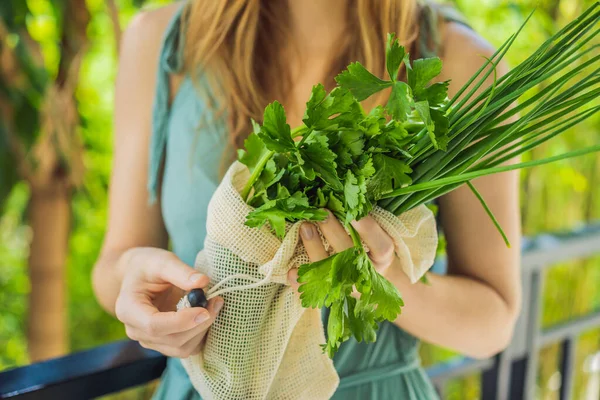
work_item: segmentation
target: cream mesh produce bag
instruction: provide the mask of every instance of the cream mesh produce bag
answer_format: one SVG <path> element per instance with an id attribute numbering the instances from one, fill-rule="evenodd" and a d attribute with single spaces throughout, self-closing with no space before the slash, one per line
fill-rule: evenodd
<path id="1" fill-rule="evenodd" d="M 212 286 L 207 292 L 209 299 L 218 295 L 224 297 L 224 306 L 208 332 L 200 354 L 181 360 L 195 388 L 205 400 L 304 399 L 311 400 L 326 399 L 332 396 L 339 382 L 333 363 L 322 351 L 320 345 L 325 341 L 320 309 L 303 309 L 298 294 L 288 285 L 287 274 L 290 268 L 296 268 L 309 261 L 299 238 L 300 223 L 288 224 L 285 237 L 280 241 L 267 225 L 259 229 L 247 227 L 244 223 L 252 208 L 244 202 L 239 193 L 249 177 L 248 169 L 237 161 L 230 168 L 208 205 L 207 232 L 203 250 L 197 256 L 196 269 L 209 276 Z M 432 265 L 437 244 L 435 221 L 430 210 L 423 206 L 407 212 L 399 218 L 379 208 L 371 214 L 393 238 L 404 270 L 414 283 Z M 179 307 L 190 307 L 185 297 L 179 302 Z"/>

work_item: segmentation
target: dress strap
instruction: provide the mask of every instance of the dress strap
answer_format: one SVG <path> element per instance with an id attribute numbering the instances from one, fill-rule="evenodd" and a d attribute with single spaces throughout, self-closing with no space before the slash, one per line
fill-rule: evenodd
<path id="1" fill-rule="evenodd" d="M 160 181 L 160 171 L 164 156 L 166 144 L 169 114 L 169 103 L 170 99 L 169 80 L 170 74 L 181 72 L 183 65 L 183 47 L 184 41 L 181 37 L 181 27 L 182 15 L 184 7 L 181 7 L 175 14 L 170 22 L 164 35 L 160 53 L 157 77 L 157 83 L 153 107 L 152 118 L 152 128 L 150 144 L 149 158 L 148 182 L 147 187 L 149 194 L 149 200 L 151 204 L 156 201 L 157 192 Z"/>
<path id="2" fill-rule="evenodd" d="M 435 57 L 439 54 L 442 43 L 442 39 L 439 30 L 440 21 L 451 22 L 455 22 L 471 28 L 462 14 L 454 7 L 450 5 L 436 4 L 426 2 L 422 4 L 419 36 L 417 45 L 419 57 L 426 58 L 431 57 Z"/>
<path id="3" fill-rule="evenodd" d="M 405 364 L 393 364 L 385 367 L 373 368 L 358 372 L 341 378 L 339 383 L 338 390 L 343 390 L 354 387 L 397 376 L 411 372 L 420 368 L 420 363 L 417 357 L 411 361 Z"/>

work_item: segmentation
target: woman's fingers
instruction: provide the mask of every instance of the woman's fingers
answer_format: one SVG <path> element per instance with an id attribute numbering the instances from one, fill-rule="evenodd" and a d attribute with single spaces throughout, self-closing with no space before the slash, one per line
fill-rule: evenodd
<path id="1" fill-rule="evenodd" d="M 353 221 L 352 225 L 370 250 L 369 255 L 374 266 L 381 273 L 387 269 L 394 262 L 395 250 L 393 240 L 372 217 L 367 216 L 358 221 Z M 325 238 L 332 247 L 335 252 L 340 252 L 352 247 L 353 243 L 351 238 L 346 231 L 344 227 L 330 211 L 327 220 L 318 223 L 319 227 Z M 311 262 L 316 262 L 328 257 L 328 254 L 323 245 L 320 237 L 314 225 L 310 223 L 304 223 L 300 229 L 300 235 L 308 255 Z M 297 280 L 297 270 L 291 270 L 288 274 L 288 280 L 293 288 L 297 289 L 298 285 Z"/>
<path id="2" fill-rule="evenodd" d="M 351 223 L 370 250 L 369 255 L 373 264 L 379 271 L 388 267 L 394 261 L 395 249 L 393 241 L 391 238 L 371 216 L 367 216 L 357 221 L 353 221 Z"/>
<path id="3" fill-rule="evenodd" d="M 168 282 L 184 290 L 188 290 L 205 287 L 209 282 L 209 278 L 202 274 L 183 262 L 171 252 L 163 254 L 163 257 L 158 257 L 145 269 L 147 282 Z"/>
<path id="4" fill-rule="evenodd" d="M 300 235 L 304 246 L 311 262 L 319 261 L 329 256 L 327 252 L 324 247 L 319 234 L 315 226 L 311 223 L 306 222 L 301 225 L 300 230 Z"/>
<path id="5" fill-rule="evenodd" d="M 183 347 L 179 347 L 163 344 L 143 341 L 139 341 L 140 345 L 145 348 L 157 351 L 162 354 L 169 357 L 182 358 L 187 358 L 192 355 L 197 353 L 199 349 L 199 344 L 194 348 L 193 346 Z"/>
<path id="6" fill-rule="evenodd" d="M 300 236 L 310 261 L 311 262 L 316 262 L 324 259 L 329 256 L 322 243 L 321 238 L 314 224 L 305 221 L 300 228 Z M 298 269 L 291 269 L 288 273 L 288 283 L 297 291 L 299 284 L 297 281 L 298 277 Z"/>
<path id="7" fill-rule="evenodd" d="M 346 231 L 343 226 L 332 213 L 328 210 L 328 218 L 325 220 L 318 223 L 319 227 L 325 238 L 335 251 L 336 252 L 341 252 L 353 246 L 353 243 L 351 238 Z"/>
<path id="8" fill-rule="evenodd" d="M 120 296 L 116 309 L 118 318 L 124 323 L 142 331 L 151 336 L 160 336 L 187 331 L 210 319 L 211 317 L 208 311 L 202 308 L 193 308 L 183 309 L 179 311 L 159 312 L 143 294 L 133 295 Z"/>
<path id="9" fill-rule="evenodd" d="M 219 297 L 210 300 L 206 310 L 210 317 L 187 331 L 186 331 L 160 336 L 151 335 L 143 329 L 136 328 L 131 325 L 126 325 L 126 330 L 127 336 L 134 340 L 147 343 L 162 344 L 175 347 L 184 345 L 196 337 L 201 337 L 213 323 L 221 309 L 223 304 L 223 299 Z M 191 309 L 183 309 L 178 311 L 178 313 L 184 313 Z"/>
<path id="10" fill-rule="evenodd" d="M 220 296 L 209 300 L 206 310 L 210 316 L 210 318 L 187 331 L 173 334 L 168 336 L 166 340 L 172 343 L 176 343 L 180 345 L 187 343 L 194 338 L 203 335 L 210 327 L 214 322 L 223 306 L 224 302 Z M 186 309 L 183 309 L 178 312 L 181 312 Z"/>

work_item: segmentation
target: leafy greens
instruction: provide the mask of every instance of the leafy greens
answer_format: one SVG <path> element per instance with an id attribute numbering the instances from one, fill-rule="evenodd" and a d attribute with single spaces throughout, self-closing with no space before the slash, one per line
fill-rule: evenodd
<path id="1" fill-rule="evenodd" d="M 359 341 L 374 341 L 379 322 L 396 320 L 403 304 L 399 291 L 374 269 L 351 222 L 365 217 L 376 204 L 397 215 L 436 198 L 466 182 L 481 202 L 508 244 L 506 237 L 481 196 L 469 181 L 479 176 L 537 165 L 600 150 L 598 145 L 547 159 L 500 166 L 505 162 L 559 134 L 572 125 L 594 114 L 600 107 L 585 107 L 600 95 L 599 55 L 588 54 L 598 48 L 583 49 L 599 32 L 594 27 L 600 16 L 597 3 L 551 38 L 521 64 L 486 88 L 480 89 L 520 32 L 511 36 L 452 100 L 448 98 L 448 81 L 431 83 L 443 70 L 440 58 L 411 59 L 392 33 L 388 35 L 386 47 L 387 79 L 380 79 L 356 61 L 336 77 L 337 86 L 329 92 L 320 84 L 313 86 L 301 126 L 291 130 L 282 105 L 276 101 L 266 107 L 261 125 L 252 120 L 254 129 L 245 142 L 245 149 L 239 151 L 239 161 L 247 166 L 251 175 L 241 195 L 254 209 L 247 217 L 247 226 L 258 227 L 268 223 L 278 237 L 284 237 L 286 222 L 324 220 L 328 208 L 344 224 L 353 240 L 354 247 L 320 261 L 301 266 L 298 273 L 303 307 L 330 307 L 324 350 L 331 358 L 344 341 L 353 336 Z M 365 113 L 360 103 L 383 90 L 389 90 L 388 102 Z M 551 82 L 518 106 L 509 108 L 521 95 L 543 82 Z M 403 66 L 406 73 L 406 83 L 398 79 Z M 521 112 L 517 121 L 506 124 L 506 120 Z M 569 70 L 580 59 L 587 61 Z M 351 296 L 355 289 L 359 294 L 358 298 Z M 568 81 L 571 88 L 562 90 Z"/>

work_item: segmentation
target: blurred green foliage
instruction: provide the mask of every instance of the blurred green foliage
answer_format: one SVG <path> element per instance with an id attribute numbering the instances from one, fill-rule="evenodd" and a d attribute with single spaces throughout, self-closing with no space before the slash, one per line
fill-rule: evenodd
<path id="1" fill-rule="evenodd" d="M 99 307 L 92 293 L 90 274 L 101 244 L 104 232 L 112 146 L 113 85 L 116 68 L 116 51 L 111 20 L 104 0 L 86 0 L 92 17 L 88 32 L 91 45 L 84 60 L 80 81 L 76 94 L 82 119 L 81 134 L 86 148 L 85 161 L 87 172 L 83 189 L 74 196 L 74 217 L 68 264 L 68 275 L 71 346 L 73 352 L 125 337 L 122 326 Z M 523 227 L 525 234 L 532 235 L 541 232 L 572 228 L 600 218 L 600 160 L 595 154 L 522 172 L 522 199 Z M 27 251 L 31 233 L 23 221 L 28 195 L 26 185 L 16 184 L 7 200 L 4 213 L 0 218 L 0 351 L 0 370 L 27 363 L 24 320 L 27 310 L 26 298 L 29 287 L 26 268 Z M 592 0 L 454 0 L 476 30 L 498 47 L 522 22 L 524 17 L 537 5 L 537 11 L 508 55 L 509 62 L 514 66 L 557 29 L 592 4 Z M 596 289 L 600 278 L 600 258 L 555 266 L 546 276 L 543 323 L 547 326 L 600 308 L 600 292 Z M 57 21 L 49 0 L 23 0 L 32 12 L 26 23 L 30 34 L 40 44 L 48 74 L 56 74 L 59 53 Z M 571 132 L 533 152 L 528 157 L 541 157 L 600 142 L 600 118 L 596 116 L 576 127 L 586 135 Z M 556 374 L 560 352 L 557 346 L 551 346 L 541 352 L 538 399 L 557 399 Z M 582 335 L 578 342 L 575 398 L 581 398 L 588 376 L 581 370 L 585 357 L 600 350 L 600 332 L 596 330 Z M 476 399 L 479 395 L 478 377 L 470 377 L 462 380 L 451 382 L 446 393 L 448 399 Z M 119 0 L 120 21 L 124 27 L 138 10 L 141 2 L 134 0 Z M 426 364 L 454 356 L 451 352 L 425 345 L 421 351 Z M 170 2 L 166 0 L 145 1 L 151 7 Z M 1 163 L 0 168 L 10 168 Z"/>

